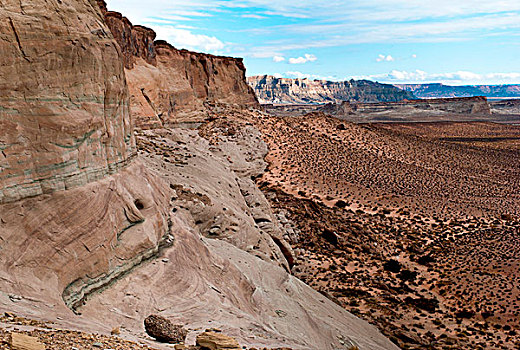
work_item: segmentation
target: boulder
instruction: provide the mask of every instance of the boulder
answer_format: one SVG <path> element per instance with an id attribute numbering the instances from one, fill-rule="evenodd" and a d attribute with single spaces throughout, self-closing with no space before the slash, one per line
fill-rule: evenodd
<path id="1" fill-rule="evenodd" d="M 45 350 L 45 345 L 39 342 L 38 338 L 19 333 L 12 332 L 11 337 L 11 341 L 10 345 L 13 350 Z"/>
<path id="2" fill-rule="evenodd" d="M 145 319 L 144 324 L 147 334 L 156 339 L 157 341 L 171 343 L 183 343 L 187 335 L 187 331 L 180 325 L 174 325 L 172 322 L 165 318 L 157 315 L 150 315 Z"/>
<path id="3" fill-rule="evenodd" d="M 239 343 L 233 338 L 220 333 L 215 332 L 211 331 L 206 331 L 206 332 L 199 334 L 196 339 L 196 344 L 204 350 L 241 350 Z"/>

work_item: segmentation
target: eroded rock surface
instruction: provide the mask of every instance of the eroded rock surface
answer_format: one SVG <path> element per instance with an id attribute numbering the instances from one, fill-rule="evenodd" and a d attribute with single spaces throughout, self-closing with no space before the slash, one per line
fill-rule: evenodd
<path id="1" fill-rule="evenodd" d="M 129 109 L 129 97 L 119 48 L 105 24 L 100 9 L 91 1 L 52 2 L 44 1 L 21 2 L 8 0 L 2 2 L 0 9 L 0 102 L 0 260 L 1 287 L 3 292 L 30 297 L 44 298 L 75 310 L 82 305 L 88 295 L 102 288 L 158 252 L 160 243 L 168 236 L 167 195 L 164 183 L 135 160 L 136 149 Z"/>
<path id="2" fill-rule="evenodd" d="M 128 93 L 118 47 L 103 22 L 103 17 L 90 1 L 58 2 L 46 2 L 42 1 L 26 2 L 8 0 L 3 2 L 0 11 L 0 78 L 0 178 L 0 203 L 7 202 L 80 186 L 114 173 L 129 163 L 136 152 L 128 106 Z"/>
<path id="3" fill-rule="evenodd" d="M 153 30 L 140 26 L 133 26 L 128 19 L 116 12 L 107 11 L 105 15 L 108 26 L 122 49 L 131 97 L 132 111 L 137 127 L 152 128 L 187 122 L 199 122 L 208 119 L 208 104 L 238 105 L 246 107 L 258 105 L 256 96 L 245 80 L 245 67 L 241 58 L 217 56 L 178 49 L 163 41 L 154 41 L 155 37 Z M 101 2 L 102 7 L 106 12 L 106 6 Z"/>

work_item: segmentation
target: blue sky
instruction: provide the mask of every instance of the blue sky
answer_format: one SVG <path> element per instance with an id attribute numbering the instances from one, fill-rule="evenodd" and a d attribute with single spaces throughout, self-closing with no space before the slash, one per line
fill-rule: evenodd
<path id="1" fill-rule="evenodd" d="M 520 0 L 311 0 L 289 1 L 267 0 L 181 0 L 107 0 L 109 9 L 121 12 L 135 24 L 141 24 L 153 28 L 158 34 L 158 39 L 167 40 L 176 47 L 217 54 L 244 57 L 248 75 L 268 74 L 289 77 L 304 77 L 329 80 L 368 79 L 391 83 L 416 83 L 439 82 L 453 85 L 468 84 L 505 84 L 520 83 Z"/>

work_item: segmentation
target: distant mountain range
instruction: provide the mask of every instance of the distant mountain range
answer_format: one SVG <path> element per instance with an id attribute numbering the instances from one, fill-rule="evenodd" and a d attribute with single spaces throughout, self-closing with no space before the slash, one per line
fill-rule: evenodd
<path id="1" fill-rule="evenodd" d="M 309 104 L 340 103 L 344 101 L 369 103 L 374 102 L 394 102 L 401 101 L 405 99 L 415 99 L 413 93 L 402 90 L 392 85 L 379 83 L 366 80 L 354 80 L 339 82 L 335 82 L 320 80 L 277 78 L 273 76 L 264 75 L 260 76 L 249 77 L 247 80 L 249 84 L 254 90 L 261 104 Z"/>
<path id="2" fill-rule="evenodd" d="M 520 98 L 520 84 L 514 85 L 478 85 L 456 86 L 451 86 L 438 83 L 431 84 L 395 84 L 396 87 L 412 93 L 419 98 L 442 98 L 461 97 L 484 96 L 490 98 Z"/>

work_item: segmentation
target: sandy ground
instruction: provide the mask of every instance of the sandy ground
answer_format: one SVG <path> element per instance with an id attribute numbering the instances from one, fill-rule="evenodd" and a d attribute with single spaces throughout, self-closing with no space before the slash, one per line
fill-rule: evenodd
<path id="1" fill-rule="evenodd" d="M 519 330 L 518 249 L 520 194 L 519 142 L 520 128 L 492 123 L 399 123 L 355 125 L 320 115 L 309 115 L 305 117 L 280 118 L 265 116 L 255 122 L 270 147 L 268 172 L 258 181 L 278 211 L 300 234 L 293 247 L 299 256 L 293 272 L 349 310 L 375 324 L 396 343 L 404 348 L 461 349 L 515 349 L 520 345 Z"/>

